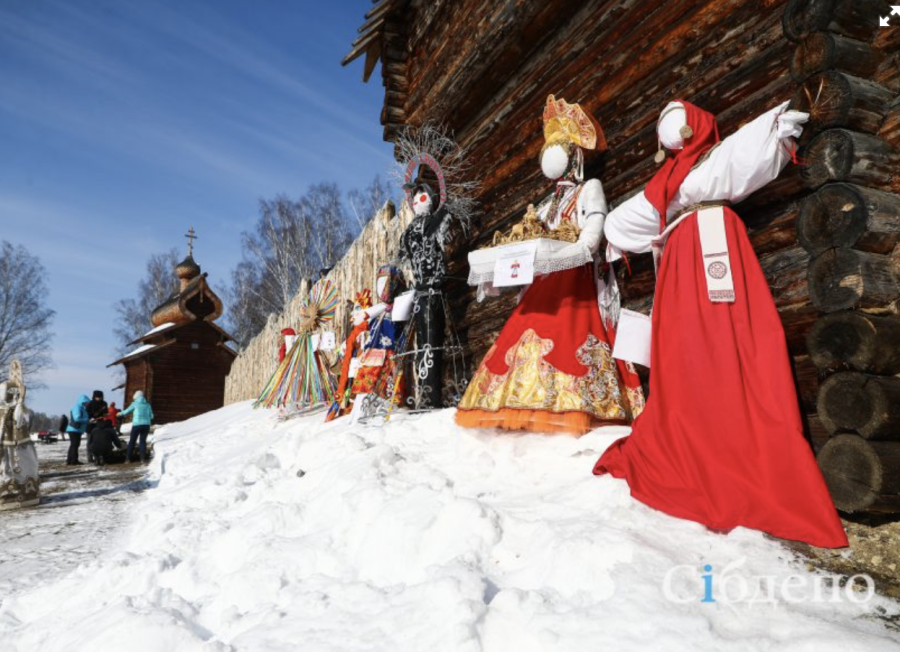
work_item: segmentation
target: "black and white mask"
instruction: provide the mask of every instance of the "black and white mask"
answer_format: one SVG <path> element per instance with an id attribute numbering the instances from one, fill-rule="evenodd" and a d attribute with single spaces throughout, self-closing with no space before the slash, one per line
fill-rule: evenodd
<path id="1" fill-rule="evenodd" d="M 431 214 L 433 207 L 433 199 L 430 193 L 420 187 L 414 192 L 413 197 L 412 206 L 414 214 L 417 216 L 421 216 Z"/>

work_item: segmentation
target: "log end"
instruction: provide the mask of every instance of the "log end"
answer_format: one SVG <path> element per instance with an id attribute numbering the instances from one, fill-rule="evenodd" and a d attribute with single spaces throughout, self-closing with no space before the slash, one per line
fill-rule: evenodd
<path id="1" fill-rule="evenodd" d="M 830 439 L 818 454 L 817 460 L 837 510 L 847 513 L 864 511 L 872 506 L 878 499 L 883 480 L 883 472 L 881 460 L 868 442 L 855 435 L 839 435 Z"/>
<path id="2" fill-rule="evenodd" d="M 814 74 L 823 72 L 833 67 L 835 47 L 834 37 L 826 32 L 814 32 L 803 38 L 795 50 L 790 63 L 790 71 L 793 79 L 798 82 L 802 82 Z"/>
<path id="3" fill-rule="evenodd" d="M 900 287 L 890 256 L 867 253 L 845 248 L 837 248 L 826 251 L 811 261 L 808 270 L 809 293 L 814 306 L 823 312 L 827 313 L 858 308 L 870 308 L 884 306 L 897 300 L 900 295 Z"/>
<path id="4" fill-rule="evenodd" d="M 814 256 L 834 247 L 851 247 L 856 243 L 865 231 L 867 214 L 864 198 L 850 184 L 831 184 L 823 187 L 816 193 L 806 198 L 803 202 L 797 224 L 798 239 L 801 245 Z"/>
<path id="5" fill-rule="evenodd" d="M 871 399 L 866 390 L 867 376 L 857 372 L 841 372 L 831 376 L 821 385 L 817 400 L 817 412 L 823 424 L 830 432 L 853 431 L 858 432 L 864 429 L 873 419 L 874 415 Z"/>
<path id="6" fill-rule="evenodd" d="M 785 9 L 782 19 L 782 23 L 784 34 L 790 41 L 799 42 L 815 31 L 821 30 L 828 25 L 834 10 L 837 0 L 791 0 Z"/>
<path id="7" fill-rule="evenodd" d="M 867 364 L 871 356 L 873 335 L 871 325 L 857 312 L 840 312 L 826 315 L 815 322 L 807 335 L 807 348 L 811 360 L 820 371 L 831 371 L 846 366 L 852 366 L 859 369 L 861 364 Z"/>
<path id="8" fill-rule="evenodd" d="M 808 273 L 809 291 L 813 305 L 824 312 L 832 312 L 857 308 L 863 291 L 859 270 L 860 266 L 853 251 L 844 249 L 832 249 L 824 252 L 810 262 Z"/>
<path id="9" fill-rule="evenodd" d="M 801 151 L 801 157 L 808 163 L 801 168 L 801 176 L 805 185 L 810 188 L 818 188 L 830 181 L 843 181 L 849 179 L 855 158 L 855 151 L 853 139 L 848 132 L 840 129 L 832 129 L 819 134 Z"/>

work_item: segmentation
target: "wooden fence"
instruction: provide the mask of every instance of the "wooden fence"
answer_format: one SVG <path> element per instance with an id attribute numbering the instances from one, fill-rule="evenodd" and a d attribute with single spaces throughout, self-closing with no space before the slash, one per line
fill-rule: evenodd
<path id="1" fill-rule="evenodd" d="M 398 215 L 392 202 L 388 201 L 369 222 L 342 258 L 326 277 L 336 284 L 341 298 L 333 327 L 340 343 L 346 336 L 352 302 L 357 292 L 367 288 L 374 290 L 375 279 L 379 266 L 396 259 L 401 235 L 411 220 L 413 214 L 405 205 Z M 277 366 L 277 352 L 281 342 L 281 329 L 297 326 L 301 308 L 312 285 L 305 281 L 283 314 L 271 314 L 264 328 L 237 357 L 226 380 L 224 403 L 228 404 L 257 397 Z"/>

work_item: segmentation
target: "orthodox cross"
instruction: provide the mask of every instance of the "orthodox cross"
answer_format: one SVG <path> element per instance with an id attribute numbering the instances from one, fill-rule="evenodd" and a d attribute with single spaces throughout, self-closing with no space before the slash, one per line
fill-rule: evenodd
<path id="1" fill-rule="evenodd" d="M 193 240 L 199 239 L 194 230 L 192 225 L 188 233 L 183 236 L 189 240 L 189 248 L 188 255 L 192 257 L 193 249 Z"/>

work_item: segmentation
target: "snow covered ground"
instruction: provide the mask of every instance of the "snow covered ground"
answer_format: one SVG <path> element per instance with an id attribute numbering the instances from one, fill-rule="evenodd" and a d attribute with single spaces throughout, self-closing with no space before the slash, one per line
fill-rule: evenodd
<path id="1" fill-rule="evenodd" d="M 41 464 L 42 502 L 39 508 L 0 512 L 0 597 L 15 594 L 32 586 L 46 583 L 74 569 L 114 546 L 130 525 L 129 513 L 136 503 L 136 493 L 151 486 L 143 466 L 110 466 L 103 470 L 88 464 L 72 467 L 65 465 L 69 441 L 59 441 L 52 444 L 36 444 Z M 86 462 L 86 444 L 82 441 L 80 449 L 81 462 Z M 6 651 L 1 643 L 0 651 Z"/>
<path id="2" fill-rule="evenodd" d="M 656 512 L 631 499 L 625 482 L 590 475 L 595 458 L 623 429 L 599 430 L 582 438 L 475 434 L 454 427 L 451 411 L 395 420 L 383 427 L 348 426 L 345 419 L 323 425 L 321 413 L 282 422 L 244 402 L 165 429 L 157 435 L 157 456 L 148 470 L 152 488 L 132 496 L 126 523 L 108 536 L 108 550 L 70 569 L 49 556 L 51 570 L 2 585 L 0 600 L 0 649 L 7 651 L 287 651 L 602 651 L 900 651 L 900 633 L 885 624 L 900 613 L 897 604 L 866 593 L 824 588 L 824 580 L 780 544 L 743 528 L 724 536 Z M 77 535 L 65 528 L 57 534 L 65 540 Z"/>

